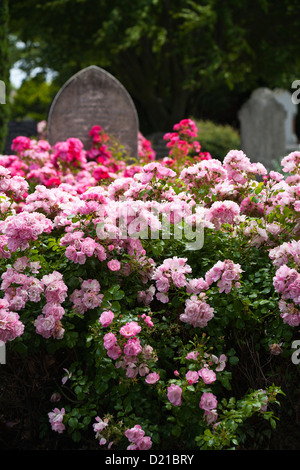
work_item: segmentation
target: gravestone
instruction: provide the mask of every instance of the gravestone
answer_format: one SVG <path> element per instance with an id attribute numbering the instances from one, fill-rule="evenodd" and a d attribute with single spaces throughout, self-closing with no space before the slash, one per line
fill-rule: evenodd
<path id="1" fill-rule="evenodd" d="M 242 107 L 238 114 L 240 122 L 240 126 L 241 148 L 252 162 L 260 162 L 269 170 L 273 169 L 275 162 L 281 160 L 286 154 L 285 124 L 286 116 L 286 112 L 282 104 L 277 101 L 272 91 L 267 88 L 258 88 L 251 94 L 250 98 Z"/>
<path id="2" fill-rule="evenodd" d="M 282 104 L 287 114 L 285 124 L 286 150 L 296 147 L 298 143 L 298 139 L 295 130 L 295 124 L 297 112 L 298 111 L 297 106 L 292 100 L 292 95 L 289 91 L 282 89 L 278 88 L 274 90 L 274 95 L 278 102 Z"/>
<path id="3" fill-rule="evenodd" d="M 51 105 L 48 118 L 48 140 L 52 146 L 59 141 L 64 141 L 71 137 L 79 138 L 83 143 L 85 150 L 89 149 L 92 141 L 88 134 L 89 130 L 95 125 L 100 125 L 104 131 L 117 139 L 129 153 L 132 157 L 136 158 L 138 153 L 138 130 L 139 126 L 137 113 L 133 102 L 129 94 L 120 82 L 106 71 L 96 66 L 92 65 L 78 72 L 67 81 L 57 94 Z"/>
<path id="4" fill-rule="evenodd" d="M 161 159 L 168 156 L 169 154 L 169 150 L 166 145 L 166 141 L 164 139 L 165 132 L 155 132 L 145 137 L 151 142 L 151 145 L 156 154 L 156 159 Z"/>
<path id="5" fill-rule="evenodd" d="M 10 121 L 8 124 L 8 131 L 5 143 L 4 152 L 3 150 L 4 155 L 11 155 L 16 153 L 10 149 L 11 147 L 13 139 L 19 136 L 23 136 L 31 138 L 36 138 L 37 132 L 37 124 L 35 121 L 28 119 L 29 120 L 17 121 Z"/>
<path id="6" fill-rule="evenodd" d="M 5 342 L 4 344 L 1 340 L 0 343 L 0 364 L 6 364 L 6 347 Z"/>

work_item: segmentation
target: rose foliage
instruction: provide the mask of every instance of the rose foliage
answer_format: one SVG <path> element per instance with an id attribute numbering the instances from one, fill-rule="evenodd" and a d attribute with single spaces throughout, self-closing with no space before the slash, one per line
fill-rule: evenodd
<path id="1" fill-rule="evenodd" d="M 90 132 L 92 149 L 85 151 L 80 140 L 72 138 L 51 147 L 47 140 L 18 137 L 12 143 L 13 155 L 0 157 L 0 251 L 1 261 L 0 340 L 7 345 L 8 354 L 15 352 L 22 357 L 43 352 L 54 357 L 58 363 L 51 398 L 47 396 L 45 422 L 56 433 L 71 436 L 76 443 L 91 433 L 99 449 L 232 449 L 244 446 L 251 427 L 263 423 L 272 429 L 276 428 L 278 397 L 284 395 L 275 366 L 284 357 L 290 362 L 292 342 L 300 322 L 300 245 L 299 238 L 300 152 L 294 152 L 282 159 L 282 173 L 267 170 L 261 163 L 252 163 L 241 150 L 231 150 L 221 162 L 202 150 L 194 121 L 185 118 L 164 136 L 170 153 L 158 162 L 148 140 L 139 134 L 139 157 L 136 162 L 97 125 Z M 254 367 L 257 356 L 273 366 L 263 372 Z"/>

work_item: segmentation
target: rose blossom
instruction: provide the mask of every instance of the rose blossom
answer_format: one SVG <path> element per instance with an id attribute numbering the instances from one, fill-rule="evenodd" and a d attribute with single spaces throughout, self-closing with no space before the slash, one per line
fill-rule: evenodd
<path id="1" fill-rule="evenodd" d="M 65 413 L 65 409 L 63 407 L 60 411 L 58 408 L 54 408 L 52 412 L 48 413 L 49 421 L 51 425 L 52 430 L 57 431 L 55 432 L 61 433 L 65 430 L 65 426 L 63 423 L 63 418 Z"/>
<path id="2" fill-rule="evenodd" d="M 192 384 L 198 382 L 198 373 L 195 371 L 188 371 L 186 374 L 186 380 L 190 383 L 188 384 Z"/>
<path id="3" fill-rule="evenodd" d="M 149 384 L 153 384 L 157 382 L 158 381 L 160 377 L 158 373 L 154 372 L 150 373 L 146 376 L 145 381 L 145 382 Z"/>
<path id="4" fill-rule="evenodd" d="M 129 337 L 134 336 L 140 332 L 141 331 L 141 327 L 139 326 L 137 322 L 133 321 L 132 322 L 128 322 L 123 326 L 120 329 L 120 334 L 125 337 Z"/>
<path id="5" fill-rule="evenodd" d="M 124 347 L 124 354 L 127 356 L 136 356 L 142 351 L 142 347 L 139 340 L 136 338 L 134 337 L 129 339 Z"/>
<path id="6" fill-rule="evenodd" d="M 215 381 L 216 380 L 216 376 L 215 372 L 211 370 L 206 367 L 203 367 L 202 369 L 198 371 L 199 378 L 200 377 L 201 377 L 205 384 L 209 384 Z"/>
<path id="7" fill-rule="evenodd" d="M 112 271 L 116 271 L 120 270 L 121 266 L 120 262 L 117 260 L 113 260 L 115 259 L 111 260 L 107 263 L 108 268 Z"/>
<path id="8" fill-rule="evenodd" d="M 180 406 L 181 404 L 181 399 L 182 391 L 181 387 L 177 385 L 172 384 L 168 387 L 167 396 L 168 398 L 171 403 L 175 406 Z"/>
<path id="9" fill-rule="evenodd" d="M 101 326 L 106 327 L 110 325 L 114 318 L 114 313 L 110 310 L 109 310 L 102 312 L 102 314 L 100 315 L 99 322 L 103 325 Z"/>
<path id="10" fill-rule="evenodd" d="M 217 400 L 215 395 L 209 392 L 204 392 L 202 395 L 199 405 L 200 408 L 204 410 L 209 412 L 217 407 Z"/>
<path id="11" fill-rule="evenodd" d="M 108 333 L 104 336 L 103 341 L 104 339 L 104 345 L 105 349 L 110 349 L 116 345 L 117 341 L 117 340 L 116 336 L 112 333 Z"/>

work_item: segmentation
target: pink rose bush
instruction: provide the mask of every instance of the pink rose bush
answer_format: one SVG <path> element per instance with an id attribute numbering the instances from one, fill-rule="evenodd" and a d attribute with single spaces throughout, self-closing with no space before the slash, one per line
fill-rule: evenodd
<path id="1" fill-rule="evenodd" d="M 52 390 L 59 407 L 47 412 L 51 430 L 66 434 L 78 443 L 93 426 L 97 448 L 140 450 L 172 448 L 180 442 L 183 449 L 206 448 L 231 448 L 239 437 L 239 429 L 250 416 L 273 420 L 269 404 L 275 402 L 280 387 L 268 387 L 263 374 L 252 381 L 260 384 L 265 394 L 250 392 L 233 407 L 234 398 L 226 399 L 236 385 L 234 373 L 239 362 L 254 357 L 246 348 L 253 344 L 263 357 L 277 344 L 288 348 L 287 339 L 295 333 L 300 323 L 299 166 L 299 152 L 293 152 L 282 160 L 284 174 L 266 169 L 261 163 L 252 163 L 241 150 L 231 150 L 221 162 L 200 147 L 195 121 L 183 118 L 165 137 L 169 154 L 157 161 L 151 142 L 138 133 L 139 159 L 133 163 L 123 149 L 97 123 L 90 131 L 91 149 L 85 149 L 81 141 L 73 137 L 52 146 L 45 140 L 18 136 L 12 143 L 13 155 L 0 155 L 0 261 L 1 265 L 0 340 L 7 345 L 9 353 L 23 351 L 41 356 L 50 354 L 58 364 L 52 384 L 61 384 L 62 390 Z M 189 243 L 200 234 L 203 240 L 203 245 Z M 237 426 L 230 428 L 228 415 Z M 248 370 L 243 362 L 240 370 Z"/>

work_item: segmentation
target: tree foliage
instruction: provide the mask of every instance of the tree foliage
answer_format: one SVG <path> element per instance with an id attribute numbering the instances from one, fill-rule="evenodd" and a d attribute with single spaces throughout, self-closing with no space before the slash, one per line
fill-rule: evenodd
<path id="1" fill-rule="evenodd" d="M 10 1 L 12 16 L 11 29 L 27 46 L 23 53 L 24 67 L 29 69 L 35 66 L 47 67 L 58 72 L 57 81 L 60 85 L 78 70 L 93 63 L 110 71 L 122 82 L 133 98 L 145 129 L 154 130 L 168 130 L 171 124 L 188 115 L 211 119 L 221 112 L 224 105 L 230 108 L 233 95 L 245 97 L 255 86 L 289 86 L 299 72 L 298 49 L 300 4 L 294 0 L 247 0 L 242 2 L 209 0 L 194 1 L 146 0 L 60 0 L 50 1 Z M 220 91 L 227 98 L 219 103 Z"/>

